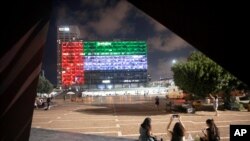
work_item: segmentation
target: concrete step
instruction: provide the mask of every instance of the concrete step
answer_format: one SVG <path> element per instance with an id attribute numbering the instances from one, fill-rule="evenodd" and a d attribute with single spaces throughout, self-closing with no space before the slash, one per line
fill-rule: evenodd
<path id="1" fill-rule="evenodd" d="M 116 137 L 112 137 L 100 135 L 92 135 L 88 134 L 76 133 L 67 132 L 51 130 L 38 128 L 31 128 L 30 138 L 29 141 L 61 141 L 59 140 L 66 141 L 135 141 L 137 140 L 122 138 Z"/>

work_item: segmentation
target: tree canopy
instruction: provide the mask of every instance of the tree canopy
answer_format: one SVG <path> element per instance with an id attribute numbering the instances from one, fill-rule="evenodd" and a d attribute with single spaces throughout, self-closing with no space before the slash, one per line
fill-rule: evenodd
<path id="1" fill-rule="evenodd" d="M 47 79 L 43 76 L 39 75 L 39 79 L 37 88 L 37 92 L 40 93 L 48 93 L 52 91 L 53 87 L 52 83 Z"/>
<path id="2" fill-rule="evenodd" d="M 193 94 L 194 98 L 198 98 L 207 96 L 209 93 L 213 93 L 221 90 L 232 89 L 242 85 L 242 82 L 228 72 L 213 61 L 201 53 L 199 52 L 193 52 L 188 59 L 187 62 L 183 62 L 177 63 L 172 67 L 173 74 L 175 84 L 185 91 L 190 92 L 188 93 Z"/>

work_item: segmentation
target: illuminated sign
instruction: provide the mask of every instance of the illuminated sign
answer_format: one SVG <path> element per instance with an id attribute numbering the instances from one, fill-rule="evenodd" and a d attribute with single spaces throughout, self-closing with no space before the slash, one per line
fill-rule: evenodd
<path id="1" fill-rule="evenodd" d="M 111 45 L 111 42 L 97 42 L 97 46 L 107 46 Z"/>
<path id="2" fill-rule="evenodd" d="M 102 80 L 102 83 L 110 83 L 110 80 Z"/>
<path id="3" fill-rule="evenodd" d="M 67 31 L 65 32 L 69 31 L 69 27 L 59 27 L 59 29 L 57 30 L 62 31 Z"/>

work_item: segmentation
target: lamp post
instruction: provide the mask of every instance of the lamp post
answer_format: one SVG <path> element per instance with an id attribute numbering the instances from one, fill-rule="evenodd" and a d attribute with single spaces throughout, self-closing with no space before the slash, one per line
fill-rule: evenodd
<path id="1" fill-rule="evenodd" d="M 172 64 L 175 64 L 177 62 L 174 58 L 172 61 Z"/>
<path id="2" fill-rule="evenodd" d="M 175 59 L 174 58 L 171 62 L 171 67 L 178 62 L 177 61 L 176 59 Z M 171 78 L 171 75 L 170 76 Z"/>

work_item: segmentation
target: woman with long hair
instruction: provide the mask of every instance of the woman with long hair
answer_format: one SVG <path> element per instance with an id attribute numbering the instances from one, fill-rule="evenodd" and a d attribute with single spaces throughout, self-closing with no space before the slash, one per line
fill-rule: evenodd
<path id="1" fill-rule="evenodd" d="M 139 141 L 154 141 L 155 139 L 155 137 L 153 137 L 151 131 L 152 131 L 151 122 L 151 118 L 147 117 L 147 119 L 146 117 L 140 127 L 139 132 L 140 132 Z"/>
<path id="2" fill-rule="evenodd" d="M 183 124 L 179 115 L 173 115 L 172 117 L 171 115 L 170 121 L 167 127 L 167 131 L 172 135 L 171 140 L 172 141 L 184 141 L 185 139 L 185 128 Z M 178 119 L 178 122 L 176 122 L 173 128 L 173 130 L 170 130 L 170 126 L 172 122 L 174 119 Z"/>
<path id="3" fill-rule="evenodd" d="M 210 141 L 219 141 L 220 139 L 220 135 L 219 130 L 215 124 L 213 119 L 208 119 L 207 118 L 206 123 L 208 127 L 206 130 L 206 133 L 203 132 L 205 136 L 205 139 L 203 140 Z"/>

